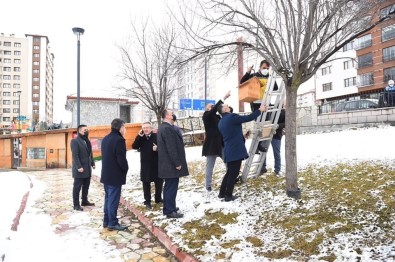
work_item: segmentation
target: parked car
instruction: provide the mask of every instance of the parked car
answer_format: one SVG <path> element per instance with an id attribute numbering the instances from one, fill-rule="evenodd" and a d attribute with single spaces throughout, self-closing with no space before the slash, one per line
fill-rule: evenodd
<path id="1" fill-rule="evenodd" d="M 349 111 L 360 110 L 375 108 L 378 108 L 378 103 L 374 102 L 370 100 L 364 99 L 360 99 L 362 100 L 355 100 L 342 102 L 336 105 L 335 110 L 335 112 Z"/>

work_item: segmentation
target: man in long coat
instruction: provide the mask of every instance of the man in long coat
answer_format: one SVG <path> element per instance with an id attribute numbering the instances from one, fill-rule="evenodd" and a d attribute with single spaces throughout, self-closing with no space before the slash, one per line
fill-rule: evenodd
<path id="1" fill-rule="evenodd" d="M 158 131 L 158 157 L 159 177 L 164 179 L 163 202 L 163 214 L 167 216 L 167 218 L 180 218 L 184 216 L 178 210 L 176 204 L 176 198 L 178 189 L 179 179 L 181 177 L 189 175 L 187 163 L 186 161 L 185 150 L 182 137 L 173 127 L 173 113 L 171 109 L 167 109 L 162 112 L 162 117 L 163 121 Z"/>
<path id="2" fill-rule="evenodd" d="M 95 168 L 95 163 L 93 159 L 92 147 L 90 141 L 88 137 L 89 133 L 88 129 L 86 125 L 79 125 L 77 128 L 78 133 L 76 138 L 72 139 L 71 143 L 72 159 L 72 175 L 74 179 L 73 188 L 73 206 L 74 210 L 83 211 L 83 209 L 81 206 L 92 206 L 95 204 L 88 201 L 88 194 L 91 178 L 92 172 L 92 168 Z M 80 206 L 79 195 L 82 189 L 81 197 L 82 201 Z"/>
<path id="3" fill-rule="evenodd" d="M 145 199 L 144 203 L 147 209 L 151 209 L 151 182 L 154 182 L 155 186 L 155 203 L 159 203 L 164 202 L 161 195 L 162 193 L 163 179 L 158 177 L 158 163 L 157 140 L 157 134 L 152 132 L 152 127 L 150 122 L 146 122 L 142 124 L 142 130 L 138 134 L 135 139 L 132 145 L 133 149 L 140 149 L 140 161 L 141 163 L 140 178 L 143 184 L 144 199 Z"/>
<path id="4" fill-rule="evenodd" d="M 103 138 L 101 145 L 102 159 L 102 169 L 100 182 L 104 184 L 105 195 L 104 202 L 104 211 L 103 226 L 104 228 L 108 227 L 109 230 L 124 230 L 128 227 L 118 223 L 117 212 L 119 205 L 122 187 L 126 182 L 126 176 L 129 168 L 126 156 L 126 145 L 124 137 L 126 132 L 126 128 L 123 120 L 116 118 L 111 122 L 111 132 Z"/>
<path id="5" fill-rule="evenodd" d="M 204 125 L 205 131 L 205 138 L 202 149 L 202 156 L 206 156 L 205 186 L 208 192 L 212 190 L 212 176 L 215 163 L 217 157 L 223 158 L 223 144 L 222 137 L 218 129 L 218 124 L 221 117 L 217 114 L 218 106 L 224 103 L 220 99 L 215 105 L 211 104 L 207 104 L 206 109 L 202 117 Z M 223 99 L 224 100 L 230 96 L 230 92 L 227 92 Z"/>
<path id="6" fill-rule="evenodd" d="M 249 156 L 245 147 L 244 137 L 242 131 L 242 123 L 251 121 L 255 119 L 263 112 L 267 110 L 267 107 L 263 104 L 260 105 L 259 109 L 250 114 L 251 115 L 242 116 L 230 112 L 230 107 L 226 104 L 224 104 L 219 107 L 219 112 L 222 116 L 218 126 L 223 138 L 224 144 L 224 161 L 227 165 L 227 171 L 222 181 L 218 198 L 224 198 L 226 202 L 235 200 L 238 197 L 233 195 L 233 192 L 235 181 L 240 171 L 241 164 L 243 160 L 249 157 Z"/>

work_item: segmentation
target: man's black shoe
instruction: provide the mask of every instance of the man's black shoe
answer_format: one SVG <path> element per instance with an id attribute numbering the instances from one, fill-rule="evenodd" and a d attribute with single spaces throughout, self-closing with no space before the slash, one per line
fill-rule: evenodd
<path id="1" fill-rule="evenodd" d="M 171 213 L 166 215 L 168 219 L 169 218 L 182 218 L 184 215 L 180 213 L 174 212 Z"/>
<path id="2" fill-rule="evenodd" d="M 225 202 L 233 201 L 239 197 L 237 196 L 234 195 L 230 196 L 225 196 Z"/>
<path id="3" fill-rule="evenodd" d="M 163 203 L 163 199 L 158 199 L 160 200 L 155 200 L 155 203 Z"/>
<path id="4" fill-rule="evenodd" d="M 103 228 L 107 228 L 109 226 L 107 224 L 103 224 Z"/>
<path id="5" fill-rule="evenodd" d="M 83 208 L 80 206 L 74 206 L 74 210 L 81 211 L 83 211 Z"/>
<path id="6" fill-rule="evenodd" d="M 127 229 L 129 227 L 122 225 L 118 224 L 114 226 L 108 226 L 108 230 L 113 231 L 113 230 L 122 231 Z"/>
<path id="7" fill-rule="evenodd" d="M 259 174 L 259 176 L 263 175 L 263 174 L 267 173 L 267 169 L 266 168 L 262 168 Z"/>
<path id="8" fill-rule="evenodd" d="M 88 201 L 87 202 L 83 202 L 82 201 L 81 206 L 95 206 L 95 204 Z"/>
<path id="9" fill-rule="evenodd" d="M 212 190 L 211 186 L 210 186 L 205 189 L 209 192 L 213 191 Z"/>
<path id="10" fill-rule="evenodd" d="M 219 193 L 218 198 L 220 198 L 221 199 L 225 197 L 224 195 L 220 194 Z"/>
<path id="11" fill-rule="evenodd" d="M 152 210 L 152 207 L 150 203 L 146 203 L 148 204 L 145 204 L 145 207 L 150 210 L 151 208 Z"/>

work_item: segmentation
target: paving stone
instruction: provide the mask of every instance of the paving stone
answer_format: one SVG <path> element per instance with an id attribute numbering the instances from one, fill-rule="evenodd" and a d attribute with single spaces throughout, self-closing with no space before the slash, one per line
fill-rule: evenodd
<path id="1" fill-rule="evenodd" d="M 106 242 L 112 248 L 103 250 L 103 257 L 110 259 L 119 259 L 123 261 L 152 261 L 157 262 L 172 261 L 176 261 L 175 257 L 163 247 L 139 221 L 135 215 L 122 205 L 119 206 L 118 215 L 119 221 L 124 224 L 129 225 L 128 231 L 110 231 L 102 227 L 104 190 L 102 184 L 92 179 L 90 186 L 88 198 L 90 202 L 94 202 L 96 206 L 88 207 L 83 207 L 83 212 L 73 210 L 72 199 L 72 191 L 73 179 L 71 175 L 71 169 L 58 169 L 54 170 L 38 171 L 29 172 L 29 175 L 34 178 L 32 181 L 38 180 L 46 184 L 46 188 L 40 199 L 36 201 L 34 207 L 37 211 L 36 214 L 48 214 L 51 218 L 51 224 L 55 233 L 61 238 L 66 237 L 68 233 L 83 232 L 85 237 Z"/>

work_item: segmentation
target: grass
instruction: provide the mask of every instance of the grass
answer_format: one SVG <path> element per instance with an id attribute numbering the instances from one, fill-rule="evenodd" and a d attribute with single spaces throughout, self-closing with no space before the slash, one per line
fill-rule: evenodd
<path id="1" fill-rule="evenodd" d="M 245 239 L 251 245 L 257 248 L 257 253 L 267 259 L 285 259 L 304 260 L 314 255 L 331 262 L 336 259 L 333 253 L 321 254 L 321 247 L 328 243 L 333 243 L 339 235 L 359 233 L 368 226 L 382 231 L 374 237 L 365 237 L 355 248 L 356 254 L 360 255 L 364 245 L 371 247 L 393 242 L 395 238 L 392 221 L 394 216 L 395 204 L 395 170 L 378 162 L 363 162 L 354 164 L 339 164 L 335 166 L 319 166 L 311 165 L 298 173 L 299 181 L 302 192 L 302 201 L 297 202 L 296 206 L 290 210 L 289 206 L 295 206 L 294 200 L 289 199 L 269 212 L 262 210 L 259 215 L 260 218 L 254 226 L 255 234 Z M 238 213 L 226 214 L 217 211 L 212 213 L 208 210 L 202 219 L 185 223 L 182 227 L 187 231 L 181 236 L 189 248 L 195 256 L 202 255 L 202 247 L 213 237 L 220 240 L 226 232 L 224 226 L 236 223 Z M 273 196 L 285 195 L 285 179 L 272 175 L 268 175 L 262 178 L 250 179 L 242 187 L 243 192 L 261 197 L 269 193 Z M 204 171 L 202 171 L 202 162 L 190 165 L 191 178 L 195 184 L 204 184 Z M 274 228 L 282 233 L 277 243 L 268 243 L 263 239 L 269 228 Z M 238 251 L 237 245 L 241 243 L 241 240 L 222 241 L 221 248 Z M 224 253 L 220 252 L 216 255 L 216 259 L 224 259 Z"/>

